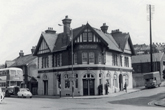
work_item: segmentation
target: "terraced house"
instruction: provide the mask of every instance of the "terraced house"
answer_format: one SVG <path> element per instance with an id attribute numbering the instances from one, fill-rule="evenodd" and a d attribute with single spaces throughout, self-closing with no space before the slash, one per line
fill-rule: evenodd
<path id="1" fill-rule="evenodd" d="M 71 29 L 70 25 L 72 20 L 67 16 L 62 20 L 64 31 L 61 33 L 56 33 L 56 31 L 50 28 L 44 32 L 42 32 L 37 45 L 34 55 L 38 56 L 38 71 L 39 75 L 38 86 L 38 94 L 45 95 L 59 95 L 61 90 L 61 96 L 71 96 L 74 90 L 74 95 L 80 96 L 87 95 L 93 95 L 104 94 L 122 91 L 125 81 L 129 87 L 127 88 L 132 88 L 132 76 L 131 57 L 134 53 L 134 51 L 131 39 L 129 33 L 123 33 L 118 30 L 115 30 L 110 33 L 107 32 L 108 26 L 104 23 L 100 30 L 93 27 L 88 23 L 77 28 Z M 101 85 L 101 94 L 99 88 Z"/>

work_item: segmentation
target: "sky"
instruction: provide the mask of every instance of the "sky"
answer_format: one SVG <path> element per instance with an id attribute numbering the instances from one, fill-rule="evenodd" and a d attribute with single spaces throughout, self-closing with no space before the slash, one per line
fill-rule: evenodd
<path id="1" fill-rule="evenodd" d="M 113 30 L 118 29 L 123 32 L 130 34 L 131 38 L 133 44 L 150 44 L 149 27 L 149 20 L 147 7 L 150 3 L 152 6 L 152 41 L 156 43 L 164 43 L 165 41 L 164 37 L 165 33 L 165 0 L 0 0 L 0 46 L 1 44 L 0 51 L 0 64 L 4 64 L 6 60 L 12 60 L 18 57 L 20 50 L 23 50 L 24 54 L 31 54 L 31 50 L 32 46 L 36 46 L 40 37 L 41 33 L 50 27 L 52 27 L 58 33 L 63 32 L 63 27 L 58 26 L 58 24 L 62 24 L 62 19 L 64 19 L 66 15 L 72 20 L 71 24 L 71 28 L 76 28 L 84 24 L 89 23 L 93 27 L 100 29 L 104 22 L 109 26 L 108 29 L 109 34 Z"/>

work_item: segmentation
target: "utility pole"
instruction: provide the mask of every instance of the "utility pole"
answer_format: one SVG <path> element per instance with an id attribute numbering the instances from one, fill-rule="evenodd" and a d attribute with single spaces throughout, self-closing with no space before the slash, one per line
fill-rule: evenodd
<path id="1" fill-rule="evenodd" d="M 153 57 L 152 52 L 153 54 L 152 43 L 152 26 L 151 25 L 152 15 L 151 11 L 153 10 L 151 10 L 152 6 L 150 4 L 148 8 L 147 6 L 147 11 L 149 7 L 149 20 L 150 34 L 150 60 L 151 68 L 151 72 L 153 72 Z"/>

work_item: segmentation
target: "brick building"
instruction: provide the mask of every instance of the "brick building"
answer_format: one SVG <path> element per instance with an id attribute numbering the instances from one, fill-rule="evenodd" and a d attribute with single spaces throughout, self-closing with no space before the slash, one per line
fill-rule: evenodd
<path id="1" fill-rule="evenodd" d="M 34 55 L 38 57 L 38 71 L 39 75 L 38 86 L 38 94 L 45 95 L 59 95 L 61 89 L 61 96 L 68 96 L 72 95 L 72 91 L 74 90 L 74 95 L 80 96 L 85 95 L 96 95 L 100 94 L 98 89 L 101 84 L 102 86 L 102 94 L 106 94 L 108 90 L 109 93 L 121 91 L 123 90 L 124 83 L 127 82 L 128 88 L 132 88 L 132 74 L 131 57 L 134 53 L 134 51 L 131 39 L 129 33 L 123 33 L 118 30 L 113 31 L 110 33 L 107 32 L 108 26 L 104 23 L 100 30 L 93 27 L 88 23 L 77 28 L 71 29 L 70 24 L 72 20 L 67 16 L 62 20 L 64 31 L 61 33 L 56 33 L 56 31 L 50 28 L 44 32 L 42 32 L 37 45 Z M 72 52 L 72 41 L 73 43 L 73 55 Z M 73 65 L 71 64 L 73 60 Z"/>

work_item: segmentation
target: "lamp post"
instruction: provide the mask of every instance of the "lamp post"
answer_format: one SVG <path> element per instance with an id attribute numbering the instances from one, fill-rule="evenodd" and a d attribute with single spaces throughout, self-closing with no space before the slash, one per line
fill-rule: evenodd
<path id="1" fill-rule="evenodd" d="M 72 56 L 71 60 L 72 59 L 71 63 L 72 67 L 72 75 L 71 79 L 72 83 L 72 99 L 74 96 L 74 79 L 73 66 L 73 32 L 72 28 L 71 28 L 67 26 L 66 27 L 70 29 L 71 33 L 70 34 L 71 48 L 71 58 Z M 66 25 L 58 24 L 60 26 L 64 26 Z"/>

